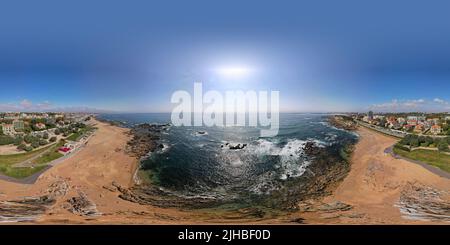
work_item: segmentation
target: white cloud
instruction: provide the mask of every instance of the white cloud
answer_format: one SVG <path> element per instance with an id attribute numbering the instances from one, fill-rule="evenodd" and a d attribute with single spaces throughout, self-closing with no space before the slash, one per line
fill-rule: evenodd
<path id="1" fill-rule="evenodd" d="M 446 112 L 450 110 L 450 106 L 449 102 L 438 98 L 436 98 L 430 101 L 423 99 L 417 99 L 403 100 L 393 99 L 392 101 L 378 104 L 371 105 L 368 109 L 381 112 L 410 112 L 414 111 L 421 112 Z"/>
<path id="2" fill-rule="evenodd" d="M 52 108 L 52 104 L 48 101 L 43 101 L 45 102 L 40 103 L 39 102 L 36 106 L 37 109 L 41 110 L 45 110 L 50 109 Z"/>
<path id="3" fill-rule="evenodd" d="M 31 100 L 25 99 L 24 99 L 19 102 L 9 102 L 11 103 L 0 104 L 0 112 L 13 112 L 22 111 L 29 112 L 33 111 L 35 112 L 39 112 L 51 109 L 52 108 L 52 104 L 48 101 L 40 102 L 42 103 L 33 104 Z"/>
<path id="4" fill-rule="evenodd" d="M 33 106 L 32 102 L 26 99 L 25 99 L 20 102 L 20 106 L 25 109 L 31 108 Z"/>
<path id="5" fill-rule="evenodd" d="M 449 102 L 439 98 L 435 98 L 433 101 L 440 104 L 449 105 Z"/>
<path id="6" fill-rule="evenodd" d="M 29 99 L 24 99 L 19 102 L 13 102 L 0 104 L 0 112 L 86 112 L 99 113 L 112 112 L 108 110 L 103 110 L 94 108 L 81 106 L 75 107 L 57 107 L 48 101 L 44 101 L 36 104 L 32 103 Z"/>
<path id="7" fill-rule="evenodd" d="M 19 107 L 17 104 L 13 103 L 3 103 L 5 104 L 0 104 L 0 111 L 16 111 L 20 108 Z"/>

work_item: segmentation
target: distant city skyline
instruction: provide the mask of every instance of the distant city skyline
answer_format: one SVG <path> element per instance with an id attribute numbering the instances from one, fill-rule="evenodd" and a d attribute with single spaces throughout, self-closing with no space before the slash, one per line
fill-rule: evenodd
<path id="1" fill-rule="evenodd" d="M 377 112 L 450 112 L 450 24 L 447 11 L 450 7 L 450 2 L 431 3 L 411 1 L 379 1 L 371 3 L 358 1 L 320 2 L 301 3 L 297 1 L 286 1 L 282 4 L 274 1 L 180 1 L 176 3 L 139 1 L 129 4 L 106 1 L 79 1 L 72 3 L 44 0 L 27 3 L 27 9 L 17 2 L 9 2 L 0 8 L 0 82 L 1 88 L 0 111 L 51 111 L 148 112 L 170 112 L 175 105 L 170 103 L 171 94 L 178 90 L 190 90 L 195 82 L 202 82 L 207 90 L 280 90 L 280 112 L 362 112 L 370 110 Z"/>
<path id="2" fill-rule="evenodd" d="M 439 98 L 432 99 L 425 99 L 403 100 L 394 99 L 384 103 L 378 104 L 374 104 L 359 110 L 339 111 L 280 111 L 283 113 L 317 113 L 348 112 L 363 112 L 372 111 L 376 113 L 399 113 L 406 112 L 404 113 L 412 112 L 435 113 L 450 113 L 450 102 Z M 12 102 L 4 104 L 0 104 L 0 112 L 79 112 L 102 113 L 168 113 L 171 111 L 132 111 L 96 108 L 87 106 L 69 106 L 61 107 L 53 104 L 48 101 L 44 101 L 39 103 L 34 103 L 29 100 L 25 99 L 19 102 Z"/>

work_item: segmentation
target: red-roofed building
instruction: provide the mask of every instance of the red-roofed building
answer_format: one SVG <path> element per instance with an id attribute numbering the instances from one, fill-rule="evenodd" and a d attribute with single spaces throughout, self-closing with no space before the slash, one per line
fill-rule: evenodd
<path id="1" fill-rule="evenodd" d="M 416 120 L 407 120 L 407 124 L 415 126 L 416 124 L 417 126 L 418 121 Z"/>
<path id="2" fill-rule="evenodd" d="M 58 149 L 60 150 L 58 151 L 64 152 L 62 153 L 67 153 L 71 151 L 71 148 L 66 147 L 62 147 Z"/>
<path id="3" fill-rule="evenodd" d="M 432 125 L 434 126 L 431 126 L 430 132 L 433 134 L 438 134 L 442 132 L 442 130 L 441 126 L 437 125 Z"/>
<path id="4" fill-rule="evenodd" d="M 424 126 L 420 124 L 418 125 L 416 125 L 414 129 L 414 132 L 417 133 L 422 133 L 424 129 Z"/>

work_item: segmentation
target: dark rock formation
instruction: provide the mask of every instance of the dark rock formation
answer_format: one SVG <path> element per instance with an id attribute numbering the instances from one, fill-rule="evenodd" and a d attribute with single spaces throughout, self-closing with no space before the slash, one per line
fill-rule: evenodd
<path id="1" fill-rule="evenodd" d="M 125 188 L 118 185 L 116 187 L 121 194 L 118 196 L 123 199 L 131 202 L 138 203 L 144 205 L 151 205 L 161 207 L 166 207 L 189 208 L 203 208 L 212 207 L 218 204 L 217 201 L 209 198 L 195 197 L 189 199 L 177 196 L 162 190 L 159 188 L 150 184 L 144 184 L 140 185 L 136 185 L 130 188 Z"/>
<path id="2" fill-rule="evenodd" d="M 156 151 L 157 147 L 161 148 L 165 147 L 161 144 L 158 144 L 157 141 L 160 140 L 160 135 L 163 130 L 167 130 L 169 126 L 168 124 L 163 125 L 147 124 L 141 124 L 132 128 L 130 134 L 134 137 L 128 143 L 127 152 L 133 156 L 138 157 L 136 158 L 141 158 L 145 156 L 150 152 Z"/>
<path id="3" fill-rule="evenodd" d="M 410 218 L 424 220 L 443 221 L 450 222 L 450 192 L 437 189 L 418 183 L 413 183 L 409 182 L 402 190 L 399 201 L 397 205 L 404 216 Z"/>
<path id="4" fill-rule="evenodd" d="M 32 197 L 27 197 L 18 200 L 0 201 L 0 221 L 32 221 L 36 219 L 41 215 L 45 213 L 49 208 L 55 204 L 58 197 L 66 195 L 69 187 L 68 183 L 64 180 L 60 179 L 49 185 L 45 195 Z"/>
<path id="5" fill-rule="evenodd" d="M 244 143 L 245 144 L 241 144 L 239 143 L 235 145 L 233 145 L 228 143 L 226 145 L 230 148 L 228 149 L 234 150 L 243 149 L 248 145 Z"/>
<path id="6" fill-rule="evenodd" d="M 334 115 L 336 116 L 331 116 L 327 119 L 329 123 L 337 128 L 339 128 L 351 131 L 356 130 L 357 126 L 357 124 L 351 117 L 340 115 Z"/>
<path id="7" fill-rule="evenodd" d="M 72 206 L 68 209 L 73 213 L 82 216 L 97 216 L 101 214 L 97 211 L 97 209 L 95 203 L 88 199 L 87 195 L 83 192 L 79 191 L 78 196 L 70 198 L 67 202 Z"/>
<path id="8" fill-rule="evenodd" d="M 298 210 L 298 203 L 307 200 L 313 200 L 331 194 L 331 192 L 338 183 L 343 180 L 350 170 L 350 164 L 339 156 L 335 154 L 330 154 L 327 148 L 320 147 L 316 146 L 314 142 L 307 142 L 304 148 L 306 155 L 312 159 L 312 163 L 308 167 L 307 171 L 301 176 L 285 182 L 281 189 L 274 191 L 269 198 L 264 201 L 267 206 L 279 208 L 286 210 Z"/>

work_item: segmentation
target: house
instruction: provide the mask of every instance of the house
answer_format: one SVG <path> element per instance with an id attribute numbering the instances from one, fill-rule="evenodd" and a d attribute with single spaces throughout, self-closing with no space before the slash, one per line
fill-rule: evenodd
<path id="1" fill-rule="evenodd" d="M 24 130 L 25 126 L 24 128 L 24 122 L 21 120 L 15 120 L 14 119 L 13 124 L 15 131 L 19 131 L 19 132 Z"/>
<path id="2" fill-rule="evenodd" d="M 415 126 L 416 125 L 407 124 L 402 127 L 407 131 L 408 131 L 412 130 Z"/>
<path id="3" fill-rule="evenodd" d="M 437 125 L 432 125 L 434 126 L 431 126 L 430 132 L 433 134 L 439 134 L 443 131 L 442 130 L 441 126 Z"/>
<path id="4" fill-rule="evenodd" d="M 424 116 L 407 116 L 407 120 L 421 121 L 425 121 L 426 119 L 426 117 Z"/>
<path id="5" fill-rule="evenodd" d="M 414 132 L 419 134 L 423 132 L 424 128 L 424 126 L 419 124 L 420 125 L 416 125 L 414 129 Z"/>
<path id="6" fill-rule="evenodd" d="M 406 122 L 405 118 L 402 117 L 398 117 L 400 118 L 397 118 L 397 122 L 402 125 L 406 123 Z"/>
<path id="7" fill-rule="evenodd" d="M 71 151 L 71 148 L 67 147 L 61 147 L 60 146 L 59 151 L 63 153 L 67 153 Z"/>
<path id="8" fill-rule="evenodd" d="M 408 118 L 407 123 L 408 125 L 412 125 L 416 126 L 418 123 L 418 121 L 417 120 L 409 119 Z"/>
<path id="9" fill-rule="evenodd" d="M 429 129 L 432 125 L 435 125 L 432 123 L 427 121 L 420 124 L 423 126 L 424 126 L 425 129 Z"/>
<path id="10" fill-rule="evenodd" d="M 2 124 L 2 128 L 3 134 L 8 135 L 14 135 L 16 133 L 14 129 L 14 125 L 12 124 Z"/>
<path id="11" fill-rule="evenodd" d="M 394 130 L 401 130 L 402 129 L 402 125 L 398 123 L 396 124 L 394 124 L 393 127 Z"/>
<path id="12" fill-rule="evenodd" d="M 42 130 L 46 128 L 46 125 L 43 123 L 36 123 L 35 126 L 37 129 Z"/>
<path id="13" fill-rule="evenodd" d="M 439 118 L 431 118 L 426 120 L 431 123 L 431 125 L 439 124 L 440 120 Z"/>

